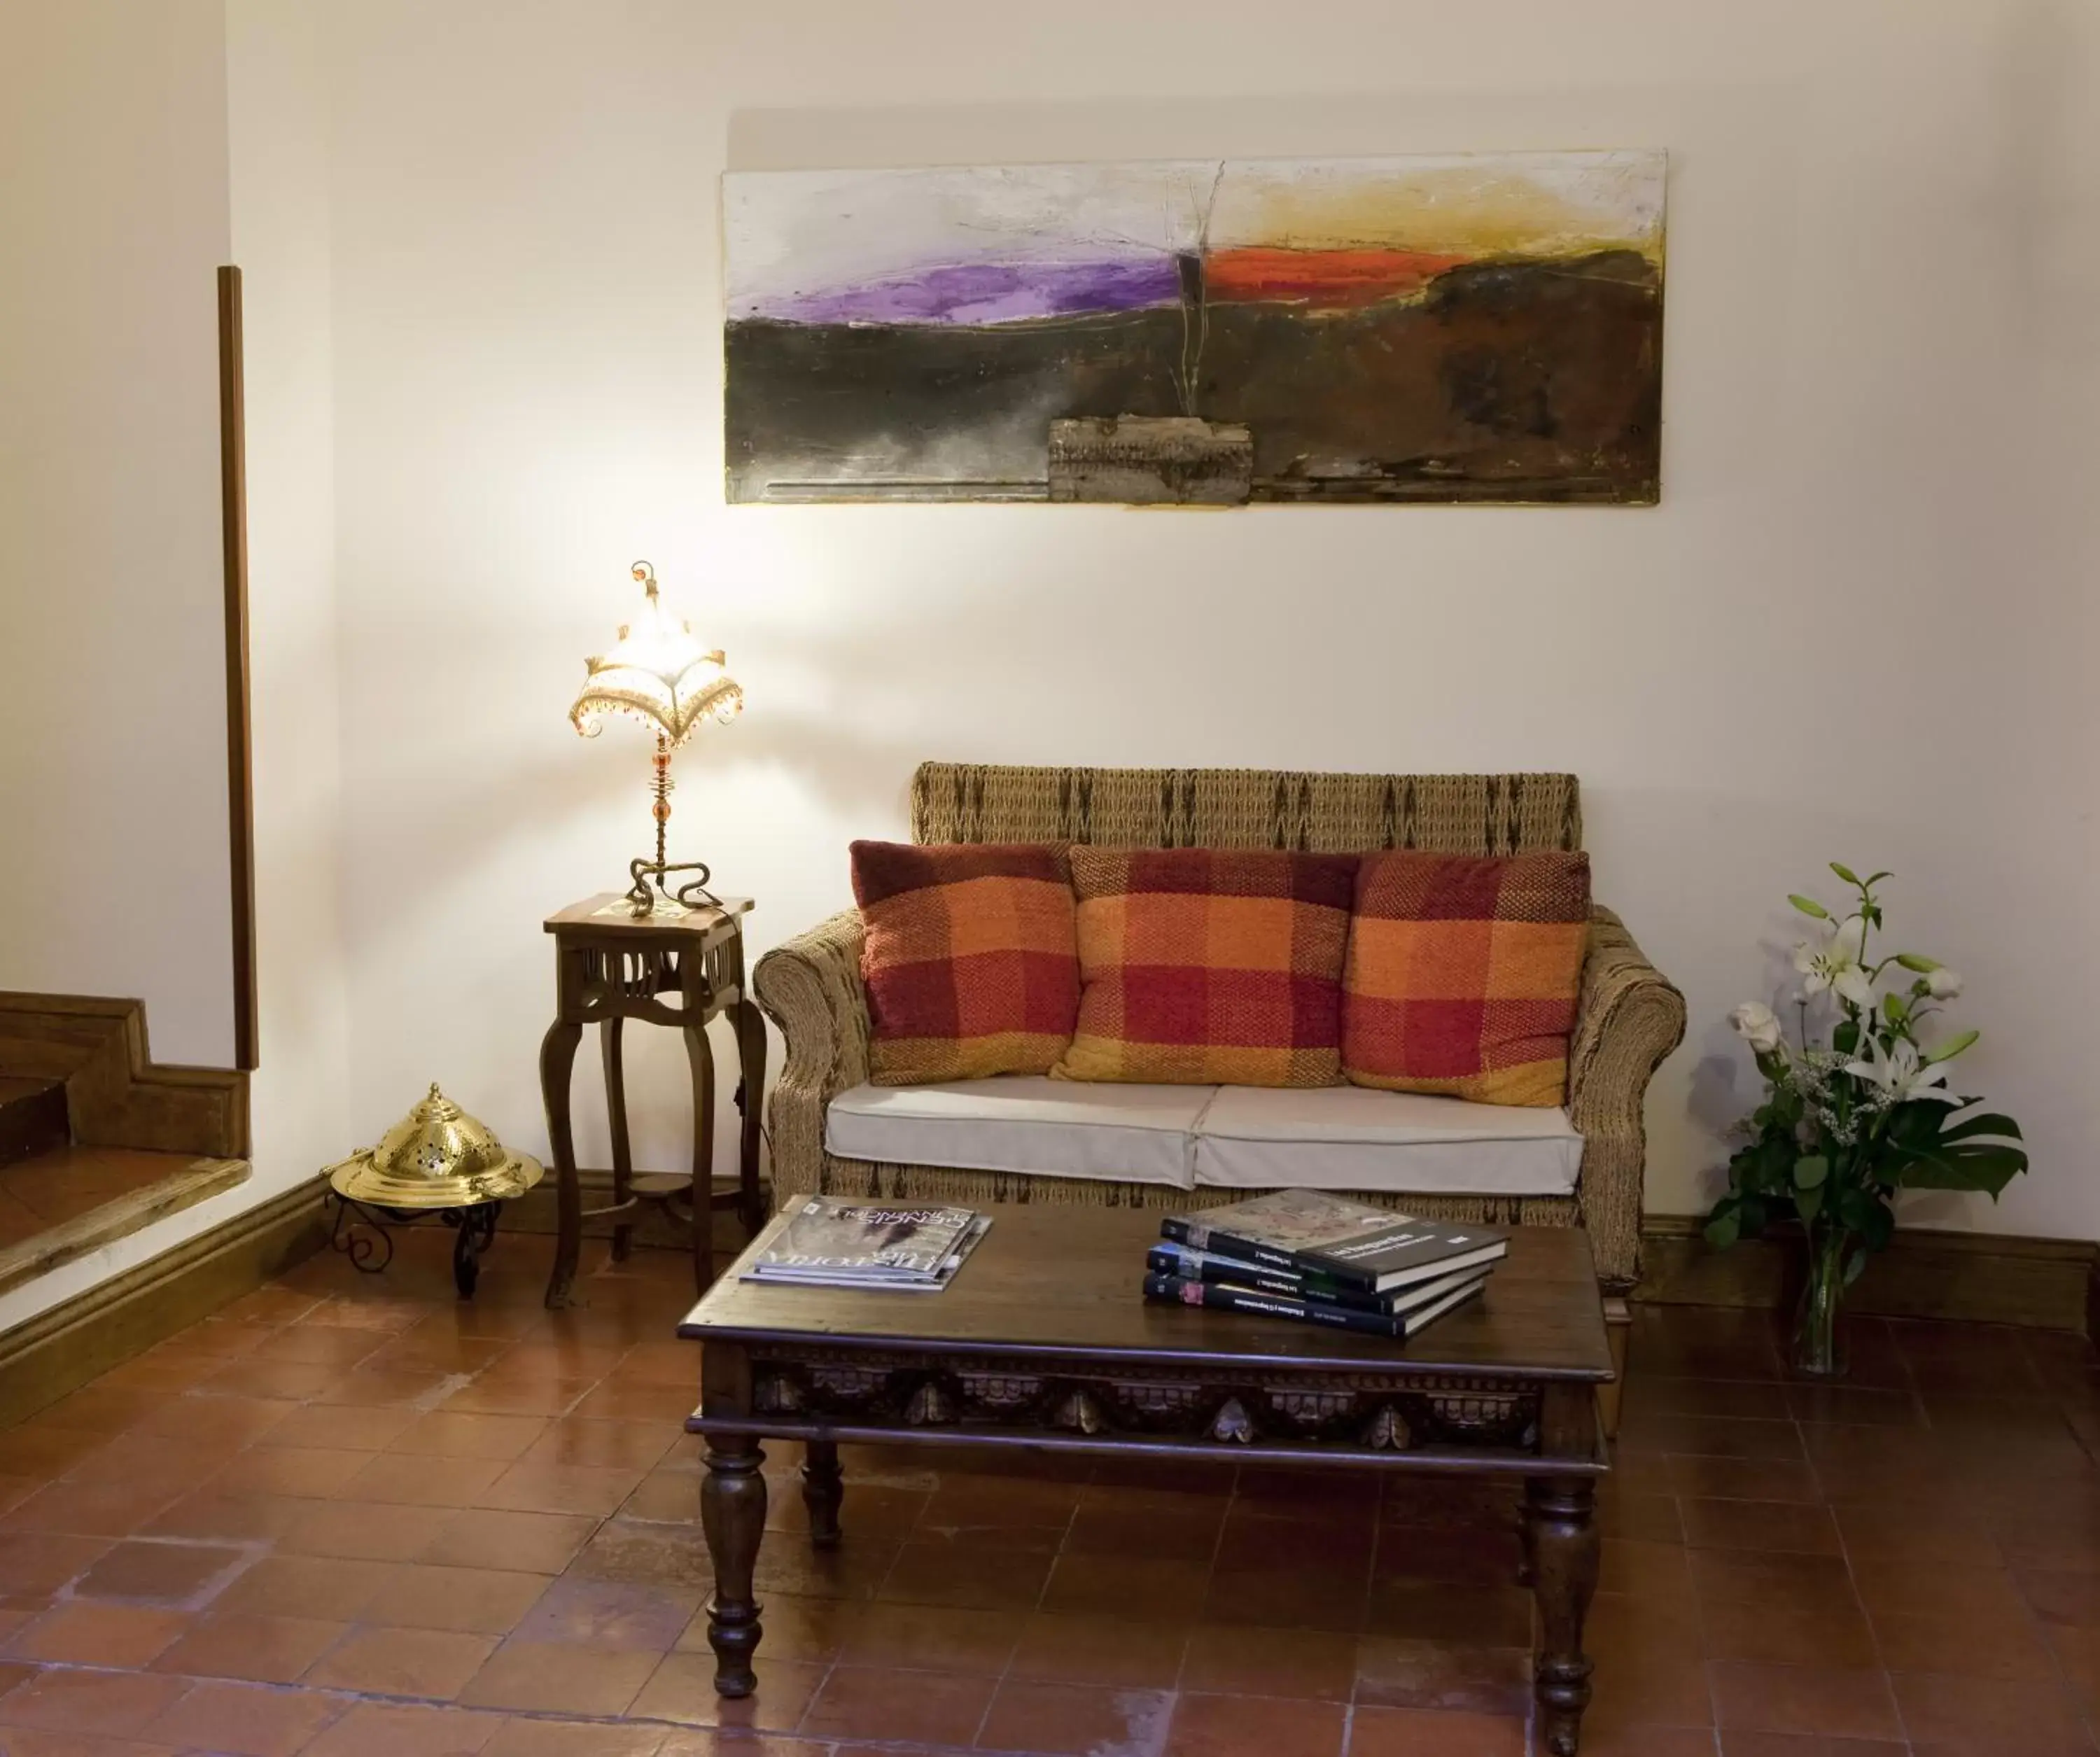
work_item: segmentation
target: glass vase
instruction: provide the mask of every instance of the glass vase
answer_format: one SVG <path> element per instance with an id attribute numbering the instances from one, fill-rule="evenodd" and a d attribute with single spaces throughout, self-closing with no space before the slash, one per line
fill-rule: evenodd
<path id="1" fill-rule="evenodd" d="M 1844 1376 L 1847 1365 L 1841 1316 L 1845 1289 L 1844 1267 L 1850 1234 L 1835 1227 L 1814 1231 L 1809 1240 L 1807 1273 L 1796 1314 L 1792 1344 L 1792 1365 L 1798 1373 L 1815 1378 L 1833 1379 Z"/>

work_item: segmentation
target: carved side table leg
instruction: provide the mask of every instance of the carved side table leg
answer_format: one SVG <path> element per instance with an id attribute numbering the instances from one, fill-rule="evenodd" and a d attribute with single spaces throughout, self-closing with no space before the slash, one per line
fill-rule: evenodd
<path id="1" fill-rule="evenodd" d="M 762 1635 L 759 1607 L 754 1596 L 753 1574 L 766 1513 L 767 1490 L 761 1469 L 764 1455 L 756 1438 L 748 1436 L 712 1436 L 705 1457 L 707 1474 L 700 1493 L 703 1524 L 715 1575 L 714 1593 L 709 1605 L 708 1640 L 717 1658 L 714 1684 L 719 1695 L 735 1698 L 748 1695 L 757 1686 L 752 1660 Z"/>
<path id="2" fill-rule="evenodd" d="M 631 1199 L 633 1167 L 624 1093 L 622 1045 L 623 1018 L 615 1015 L 600 1021 L 598 1028 L 613 1165 L 613 1203 L 622 1206 Z M 633 1228 L 630 1217 L 624 1214 L 615 1216 L 611 1256 L 616 1261 L 625 1261 L 630 1254 Z"/>
<path id="3" fill-rule="evenodd" d="M 581 1199 L 576 1163 L 571 1115 L 571 1079 L 582 1027 L 579 1024 L 557 1019 L 543 1038 L 540 1062 L 543 1099 L 556 1176 L 558 1217 L 557 1248 L 544 1303 L 551 1309 L 567 1305 L 578 1265 L 582 1231 Z"/>
<path id="4" fill-rule="evenodd" d="M 746 996 L 734 1009 L 739 1053 L 741 1119 L 739 1212 L 748 1234 L 755 1234 L 766 1220 L 760 1187 L 761 1159 L 767 1041 L 764 1017 L 756 1002 Z"/>
<path id="5" fill-rule="evenodd" d="M 1594 1484 L 1586 1477 L 1529 1479 L 1527 1483 L 1527 1547 L 1534 1570 L 1533 1587 L 1540 1616 L 1542 1643 L 1536 1662 L 1535 1689 L 1544 1747 L 1555 1757 L 1574 1757 L 1578 1744 L 1582 1715 L 1590 1699 L 1591 1662 L 1582 1649 L 1582 1626 L 1598 1578 L 1599 1546 L 1593 1508 Z"/>
<path id="6" fill-rule="evenodd" d="M 835 1442 L 813 1441 L 805 1443 L 802 1477 L 802 1494 L 809 1514 L 811 1546 L 818 1549 L 836 1548 L 841 1537 L 839 1518 L 843 1494 L 843 1477 Z"/>
<path id="7" fill-rule="evenodd" d="M 705 1292 L 713 1279 L 712 1236 L 712 1160 L 716 1099 L 714 1062 L 704 1022 L 683 1026 L 693 1088 L 694 1141 L 691 1179 L 692 1247 L 696 1291 Z"/>

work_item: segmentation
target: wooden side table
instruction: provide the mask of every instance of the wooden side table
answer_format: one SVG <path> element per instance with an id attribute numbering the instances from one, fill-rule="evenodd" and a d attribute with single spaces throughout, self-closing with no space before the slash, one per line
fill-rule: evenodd
<path id="1" fill-rule="evenodd" d="M 552 1309 L 568 1304 L 586 1219 L 614 1215 L 613 1256 L 623 1260 L 630 1251 L 633 1214 L 646 1201 L 690 1216 L 695 1286 L 704 1291 L 712 1279 L 712 1215 L 725 1207 L 735 1209 L 749 1232 L 765 1218 L 758 1181 L 766 1038 L 762 1016 L 747 990 L 740 918 L 753 907 L 749 898 L 726 898 L 677 917 L 633 918 L 625 896 L 608 892 L 565 908 L 545 920 L 557 947 L 558 1007 L 540 1050 L 540 1076 L 558 1197 L 558 1243 L 545 1302 Z M 629 1018 L 677 1028 L 683 1034 L 692 1080 L 694 1146 L 690 1180 L 675 1174 L 633 1173 L 623 1079 L 622 1030 Z M 613 1156 L 613 1201 L 605 1207 L 584 1209 L 574 1150 L 571 1110 L 571 1074 L 583 1026 L 598 1026 Z M 734 1020 L 741 1074 L 733 1099 L 742 1115 L 738 1183 L 735 1191 L 716 1192 L 712 1175 L 716 1082 L 706 1023 L 723 1013 Z"/>

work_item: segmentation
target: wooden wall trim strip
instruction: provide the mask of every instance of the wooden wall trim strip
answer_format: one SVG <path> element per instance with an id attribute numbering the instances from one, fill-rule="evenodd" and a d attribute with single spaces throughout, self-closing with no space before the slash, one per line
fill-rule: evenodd
<path id="1" fill-rule="evenodd" d="M 250 1072 L 259 1066 L 259 1053 L 245 448 L 245 377 L 241 273 L 230 264 L 217 271 L 229 837 L 236 1068 Z"/>
<path id="2" fill-rule="evenodd" d="M 0 1428 L 16 1423 L 286 1270 L 325 1243 L 320 1181 L 303 1179 L 299 1185 L 49 1309 L 0 1336 Z"/>
<path id="3" fill-rule="evenodd" d="M 2087 1312 L 2100 1262 L 2100 1245 L 2087 1241 L 1906 1228 L 1898 1229 L 1889 1248 L 1873 1258 L 1848 1297 L 1849 1309 L 1870 1315 L 2015 1324 L 2091 1334 Z M 1703 1242 L 1701 1216 L 1649 1215 L 1643 1225 L 1642 1276 L 1632 1298 L 1648 1303 L 1780 1309 L 1790 1305 L 1800 1284 L 1801 1247 L 1798 1234 L 1778 1232 L 1718 1252 Z"/>
<path id="4" fill-rule="evenodd" d="M 0 991 L 0 1074 L 51 1077 L 65 1081 L 73 1137 L 80 1144 L 189 1153 L 219 1159 L 244 1159 L 249 1155 L 248 1075 L 241 1071 L 157 1064 L 152 1061 L 143 1004 L 137 1000 Z"/>

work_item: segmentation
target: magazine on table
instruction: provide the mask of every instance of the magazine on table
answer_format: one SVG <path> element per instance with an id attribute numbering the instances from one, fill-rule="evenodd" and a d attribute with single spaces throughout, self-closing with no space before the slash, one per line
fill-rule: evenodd
<path id="1" fill-rule="evenodd" d="M 814 1196 L 804 1199 L 768 1237 L 740 1275 L 743 1280 L 810 1286 L 936 1291 L 946 1286 L 988 1229 L 991 1218 L 967 1208 L 939 1205 L 880 1203 L 828 1196 Z"/>

